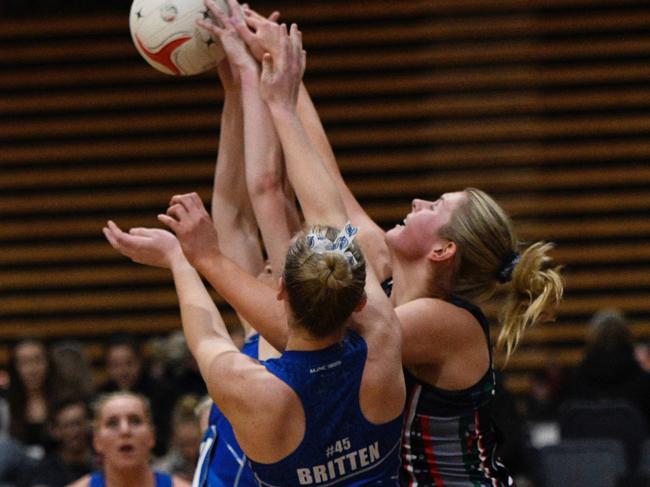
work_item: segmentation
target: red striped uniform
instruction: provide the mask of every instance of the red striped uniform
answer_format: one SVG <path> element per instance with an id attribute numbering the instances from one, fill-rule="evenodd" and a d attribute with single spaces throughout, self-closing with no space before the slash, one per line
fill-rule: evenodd
<path id="1" fill-rule="evenodd" d="M 422 382 L 405 370 L 408 394 L 402 438 L 401 455 L 402 465 L 400 479 L 401 485 L 411 487 L 514 487 L 514 481 L 496 456 L 496 433 L 492 420 L 492 410 L 495 392 L 495 380 L 490 353 L 490 366 L 482 378 L 474 385 L 466 389 L 457 391 L 444 390 Z M 485 334 L 489 349 L 489 324 L 480 309 L 462 300 L 452 299 L 452 303 L 471 312 L 480 324 Z"/>

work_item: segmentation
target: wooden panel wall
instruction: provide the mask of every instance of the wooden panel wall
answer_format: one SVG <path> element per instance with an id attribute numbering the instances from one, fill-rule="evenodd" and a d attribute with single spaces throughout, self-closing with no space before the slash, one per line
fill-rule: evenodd
<path id="1" fill-rule="evenodd" d="M 556 323 L 533 329 L 507 369 L 511 388 L 526 392 L 532 372 L 553 360 L 565 365 L 574 365 L 581 356 L 586 320 L 601 306 L 617 306 L 632 318 L 636 335 L 650 337 L 650 63 L 650 7 L 647 2 L 591 0 L 460 0 L 285 2 L 278 5 L 287 21 L 299 21 L 309 55 L 306 81 L 325 123 L 346 179 L 365 207 L 386 228 L 403 219 L 412 197 L 429 197 L 468 186 L 482 187 L 496 197 L 515 218 L 524 239 L 556 241 L 556 259 L 567 266 L 567 292 Z M 134 265 L 116 254 L 103 239 L 100 228 L 109 217 L 126 226 L 152 224 L 173 193 L 197 190 L 208 199 L 218 139 L 222 93 L 215 73 L 191 78 L 174 78 L 157 73 L 138 56 L 129 39 L 127 13 L 0 21 L 0 330 L 5 352 L 13 340 L 28 333 L 54 338 L 76 336 L 93 343 L 117 328 L 147 334 L 177 329 L 179 320 L 174 290 L 167 272 Z M 264 2 L 258 8 L 267 14 L 276 3 Z M 220 302 L 230 321 L 233 314 Z"/>

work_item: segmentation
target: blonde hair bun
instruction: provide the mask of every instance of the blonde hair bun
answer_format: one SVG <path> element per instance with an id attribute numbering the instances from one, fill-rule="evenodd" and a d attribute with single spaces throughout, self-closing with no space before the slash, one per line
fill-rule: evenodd
<path id="1" fill-rule="evenodd" d="M 317 263 L 318 277 L 321 283 L 328 288 L 334 290 L 340 289 L 347 286 L 352 277 L 347 260 L 341 254 L 337 254 L 333 252 L 327 252 L 322 255 L 322 259 Z"/>

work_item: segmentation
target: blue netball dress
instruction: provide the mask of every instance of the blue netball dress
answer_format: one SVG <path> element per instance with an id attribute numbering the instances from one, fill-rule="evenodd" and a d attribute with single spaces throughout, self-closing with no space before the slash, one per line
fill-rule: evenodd
<path id="1" fill-rule="evenodd" d="M 211 408 L 208 428 L 204 435 L 200 448 L 199 460 L 191 487 L 256 487 L 257 483 L 244 454 L 239 446 L 229 422 L 214 403 Z M 248 338 L 241 352 L 257 360 L 259 353 L 259 335 L 256 334 Z"/>
<path id="2" fill-rule="evenodd" d="M 490 365 L 484 376 L 474 385 L 466 389 L 457 391 L 444 390 L 420 381 L 405 369 L 407 392 L 407 402 L 401 451 L 402 460 L 401 485 L 411 487 L 504 487 L 513 486 L 514 482 L 496 455 L 497 435 L 492 419 L 492 409 L 495 393 L 495 381 L 490 352 Z M 469 311 L 480 323 L 490 349 L 489 323 L 479 308 L 461 299 L 451 298 L 450 303 Z"/>
<path id="3" fill-rule="evenodd" d="M 172 487 L 173 483 L 171 476 L 167 474 L 159 472 L 154 472 L 155 478 L 155 487 Z M 96 472 L 91 474 L 89 482 L 89 487 L 105 487 L 105 478 L 103 472 Z"/>
<path id="4" fill-rule="evenodd" d="M 292 388 L 301 400 L 305 413 L 306 424 L 305 437 L 296 450 L 280 461 L 272 464 L 262 464 L 249 460 L 261 487 L 340 486 L 398 486 L 400 432 L 402 424 L 402 416 L 382 425 L 371 424 L 363 415 L 359 403 L 359 394 L 362 376 L 367 356 L 367 344 L 357 333 L 351 332 L 343 341 L 320 351 L 285 351 L 281 357 L 262 362 L 268 370 Z"/>

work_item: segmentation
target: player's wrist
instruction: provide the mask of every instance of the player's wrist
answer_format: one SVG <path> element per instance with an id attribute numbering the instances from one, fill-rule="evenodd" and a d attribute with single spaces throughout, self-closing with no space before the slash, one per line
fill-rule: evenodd
<path id="1" fill-rule="evenodd" d="M 296 104 L 289 102 L 291 101 L 280 99 L 267 100 L 267 104 L 272 117 L 275 122 L 292 123 L 299 121 Z"/>
<path id="2" fill-rule="evenodd" d="M 217 246 L 206 248 L 201 252 L 194 254 L 187 259 L 189 264 L 193 266 L 198 272 L 204 275 L 213 267 L 214 267 L 221 254 Z"/>
<path id="3" fill-rule="evenodd" d="M 253 87 L 257 88 L 259 86 L 260 72 L 259 67 L 256 63 L 252 63 L 244 66 L 240 69 L 240 74 L 241 82 L 242 86 Z"/>

